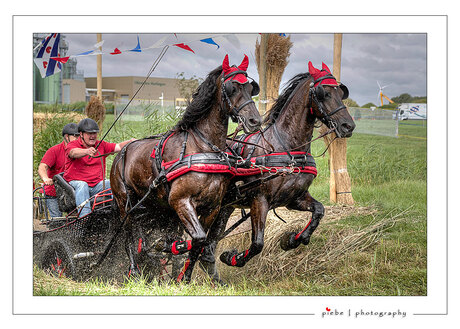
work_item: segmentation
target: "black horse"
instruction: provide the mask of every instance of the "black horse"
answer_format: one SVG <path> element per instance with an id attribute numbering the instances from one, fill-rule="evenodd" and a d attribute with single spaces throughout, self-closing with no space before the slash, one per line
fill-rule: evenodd
<path id="1" fill-rule="evenodd" d="M 298 74 L 289 81 L 287 86 L 267 115 L 265 122 L 267 126 L 263 132 L 263 139 L 261 133 L 239 136 L 239 140 L 262 146 L 258 147 L 237 142 L 231 146 L 242 158 L 251 163 L 251 168 L 239 170 L 240 176 L 233 180 L 244 180 L 240 189 L 248 188 L 243 192 L 233 184 L 225 198 L 213 231 L 209 235 L 208 244 L 200 260 L 205 263 L 208 274 L 217 279 L 218 275 L 216 269 L 208 264 L 215 264 L 214 253 L 217 241 L 235 207 L 250 208 L 252 227 L 252 242 L 249 249 L 240 253 L 236 250 L 227 251 L 220 255 L 221 261 L 230 266 L 243 266 L 263 249 L 265 223 L 268 211 L 283 206 L 289 209 L 312 212 L 312 219 L 301 232 L 286 232 L 280 242 L 284 250 L 295 248 L 301 243 L 308 245 L 311 236 L 324 214 L 324 206 L 311 196 L 308 190 L 316 175 L 316 168 L 314 160 L 310 153 L 310 147 L 315 121 L 320 120 L 339 137 L 351 137 L 355 125 L 342 100 L 348 97 L 348 89 L 336 81 L 325 64 L 320 72 L 309 62 L 309 73 Z M 267 155 L 266 150 L 273 146 L 273 151 Z M 262 183 L 259 181 L 268 179 Z"/>
<path id="2" fill-rule="evenodd" d="M 131 210 L 141 203 L 149 215 L 151 223 L 170 228 L 178 227 L 181 222 L 186 231 L 191 237 L 191 241 L 172 241 L 169 235 L 162 240 L 161 251 L 179 254 L 190 252 L 185 268 L 179 278 L 190 281 L 194 264 L 202 249 L 208 231 L 220 209 L 221 203 L 234 172 L 235 161 L 225 153 L 227 129 L 229 117 L 241 123 L 247 132 L 253 132 L 260 128 L 262 120 L 252 99 L 257 92 L 258 86 L 254 81 L 248 82 L 247 75 L 248 59 L 246 55 L 240 66 L 230 68 L 227 55 L 222 65 L 210 72 L 204 82 L 199 86 L 182 118 L 173 129 L 160 138 L 156 136 L 132 142 L 123 149 L 114 160 L 110 176 L 111 186 L 120 219 L 123 224 L 126 250 L 130 261 L 130 275 L 139 274 L 138 262 L 141 251 L 141 240 L 133 235 L 133 223 L 137 218 Z"/>

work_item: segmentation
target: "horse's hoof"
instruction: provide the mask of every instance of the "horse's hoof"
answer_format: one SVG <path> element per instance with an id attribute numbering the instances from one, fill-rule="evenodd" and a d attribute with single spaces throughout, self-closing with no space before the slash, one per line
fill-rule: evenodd
<path id="1" fill-rule="evenodd" d="M 308 245 L 310 241 L 310 236 L 307 237 L 301 241 L 303 243 L 301 244 Z"/>
<path id="2" fill-rule="evenodd" d="M 137 266 L 135 267 L 130 266 L 127 276 L 128 280 L 139 280 L 141 277 L 141 272 Z"/>
<path id="3" fill-rule="evenodd" d="M 222 262 L 229 266 L 233 266 L 232 261 L 233 257 L 238 254 L 238 251 L 235 249 L 231 249 L 233 250 L 226 251 L 221 254 L 220 257 L 221 262 Z"/>
<path id="4" fill-rule="evenodd" d="M 184 275 L 185 276 L 180 276 L 179 274 L 179 276 L 175 281 L 176 284 L 187 284 L 187 285 L 191 283 L 191 277 L 188 277 Z"/>
<path id="5" fill-rule="evenodd" d="M 294 232 L 284 232 L 280 239 L 280 247 L 285 251 L 286 251 L 297 248 L 300 244 L 300 241 L 295 239 L 296 233 Z"/>
<path id="6" fill-rule="evenodd" d="M 222 287 L 226 288 L 230 286 L 225 282 L 218 278 L 216 279 L 212 279 L 212 281 L 211 281 L 213 285 L 220 287 Z"/>

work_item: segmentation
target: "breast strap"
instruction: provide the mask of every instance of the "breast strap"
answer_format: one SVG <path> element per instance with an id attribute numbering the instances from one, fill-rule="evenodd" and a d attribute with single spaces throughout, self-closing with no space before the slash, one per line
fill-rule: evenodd
<path id="1" fill-rule="evenodd" d="M 219 173 L 235 175 L 236 173 L 236 158 L 229 153 L 223 152 L 214 146 L 211 148 L 217 150 L 213 152 L 203 152 L 190 154 L 186 154 L 186 146 L 189 133 L 186 132 L 179 158 L 168 162 L 163 162 L 163 153 L 168 140 L 175 132 L 170 131 L 164 135 L 160 141 L 155 147 L 152 156 L 155 160 L 155 164 L 160 176 L 164 176 L 165 180 L 169 182 L 191 171 L 206 173 Z M 208 145 L 212 145 L 209 141 L 205 141 Z M 203 138 L 201 133 L 197 135 L 201 138 Z"/>
<path id="2" fill-rule="evenodd" d="M 250 161 L 255 164 L 270 167 L 280 167 L 292 165 L 296 167 L 316 167 L 315 161 L 312 155 L 306 151 L 287 151 L 284 143 L 283 146 L 284 152 L 276 152 L 260 156 L 252 157 L 255 150 L 255 146 L 251 146 L 245 161 Z M 238 156 L 242 157 L 246 145 L 237 141 L 247 142 L 253 135 L 258 134 L 255 144 L 259 143 L 261 138 L 260 132 L 253 134 L 244 134 L 237 136 L 235 142 L 230 146 L 233 152 Z M 282 141 L 279 135 L 279 138 L 281 142 Z M 275 125 L 276 133 L 277 131 L 276 127 Z"/>
<path id="3" fill-rule="evenodd" d="M 273 153 L 265 156 L 261 156 L 255 157 L 255 164 L 260 166 L 269 167 L 283 167 L 292 166 L 301 168 L 308 167 L 317 167 L 314 158 L 309 153 L 305 152 L 292 152 L 290 153 L 284 152 L 282 153 Z"/>

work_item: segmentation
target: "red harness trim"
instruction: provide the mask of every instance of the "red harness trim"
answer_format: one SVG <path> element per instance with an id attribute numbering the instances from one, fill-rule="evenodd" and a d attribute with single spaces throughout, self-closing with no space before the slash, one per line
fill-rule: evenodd
<path id="1" fill-rule="evenodd" d="M 180 273 L 177 278 L 177 282 L 181 282 L 186 271 L 190 264 L 190 259 L 187 259 L 184 265 L 184 267 Z"/>
<path id="2" fill-rule="evenodd" d="M 310 220 L 304 229 L 295 236 L 295 240 L 299 239 L 299 238 L 304 231 L 308 228 L 311 223 L 311 218 Z"/>
<path id="3" fill-rule="evenodd" d="M 227 174 L 234 176 L 236 175 L 236 170 L 233 168 L 229 169 L 228 165 L 210 164 L 194 164 L 189 167 L 185 166 L 177 169 L 171 172 L 166 175 L 167 181 L 169 182 L 191 171 L 196 172 L 206 173 Z"/>
<path id="4" fill-rule="evenodd" d="M 248 141 L 251 137 L 260 133 L 261 132 L 257 132 L 252 134 L 251 134 L 246 137 L 243 142 L 245 142 L 245 143 L 248 142 Z M 243 144 L 242 148 L 241 149 L 241 154 L 243 154 L 245 146 L 247 145 L 245 144 Z"/>
<path id="5" fill-rule="evenodd" d="M 162 154 L 164 153 L 164 149 L 166 145 L 166 144 L 170 137 L 171 137 L 176 133 L 174 132 L 170 134 L 166 139 L 162 146 L 161 153 Z M 158 142 L 153 149 L 153 150 L 150 156 L 153 158 L 155 158 L 155 149 L 158 144 Z"/>
<path id="6" fill-rule="evenodd" d="M 229 168 L 229 166 L 225 164 L 192 164 L 190 167 L 186 166 L 181 167 L 166 174 L 167 181 L 170 182 L 179 177 L 191 171 L 204 173 L 227 174 L 231 175 L 232 177 L 237 176 L 239 177 L 257 175 L 263 173 L 272 172 L 272 173 L 278 169 L 282 169 L 286 167 L 249 168 Z M 297 173 L 307 173 L 317 176 L 317 167 L 307 166 L 298 169 Z M 179 158 L 174 160 L 166 162 L 162 161 L 162 167 L 167 170 L 169 168 L 179 161 Z M 287 155 L 287 152 L 280 152 L 257 156 L 262 157 L 282 155 Z M 161 154 L 163 154 L 166 144 L 169 138 L 175 134 L 173 133 L 169 136 L 168 136 L 162 146 Z M 293 155 L 301 155 L 307 153 L 300 151 L 289 152 Z M 258 133 L 254 133 L 247 136 L 244 140 L 245 142 Z M 256 163 L 256 157 L 252 157 L 250 161 L 254 164 Z M 151 152 L 151 157 L 155 159 L 155 149 Z M 184 159 L 192 155 L 197 153 L 185 155 Z M 245 145 L 243 145 L 242 151 L 243 153 Z M 230 155 L 232 153 L 225 152 Z"/>
<path id="7" fill-rule="evenodd" d="M 176 244 L 179 243 L 183 243 L 183 241 L 175 241 L 172 246 L 171 252 L 175 255 L 177 255 L 181 252 L 178 250 L 177 249 Z M 188 251 L 190 251 L 192 247 L 191 240 L 187 240 L 185 241 L 187 246 L 186 249 Z"/>
<path id="8" fill-rule="evenodd" d="M 235 177 L 236 173 L 235 168 L 229 169 L 228 165 L 224 164 L 192 164 L 190 167 L 186 166 L 181 167 L 166 174 L 167 181 L 170 182 L 175 179 L 187 173 L 192 171 L 197 172 L 208 173 L 229 174 Z M 166 162 L 162 161 L 162 167 L 167 170 L 169 168 L 179 161 L 179 158 L 174 160 Z M 170 137 L 174 135 L 173 133 L 167 137 L 162 146 L 161 155 L 163 154 L 166 144 Z M 182 159 L 186 159 L 188 157 L 199 153 L 192 153 L 187 155 Z M 155 147 L 150 156 L 155 159 Z M 229 155 L 232 153 L 225 152 Z"/>

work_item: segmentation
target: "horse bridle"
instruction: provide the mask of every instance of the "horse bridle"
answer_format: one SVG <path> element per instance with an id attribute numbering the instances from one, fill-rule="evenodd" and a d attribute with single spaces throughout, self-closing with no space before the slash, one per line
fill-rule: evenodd
<path id="1" fill-rule="evenodd" d="M 240 117 L 239 112 L 247 105 L 251 103 L 256 103 L 252 99 L 252 97 L 238 107 L 232 104 L 228 92 L 225 87 L 225 80 L 235 76 L 238 74 L 242 74 L 246 77 L 248 77 L 247 72 L 242 70 L 238 70 L 226 75 L 222 75 L 221 83 L 222 87 L 222 96 L 227 102 L 229 106 L 230 110 L 230 117 L 233 122 L 240 123 L 246 127 L 246 124 L 244 118 Z M 256 82 L 252 81 L 253 89 L 259 88 Z"/>
<path id="2" fill-rule="evenodd" d="M 310 108 L 312 108 L 311 99 L 316 104 L 317 108 L 321 115 L 322 116 L 317 118 L 322 122 L 329 128 L 333 129 L 339 138 L 340 134 L 337 128 L 335 123 L 331 117 L 335 114 L 341 110 L 346 109 L 346 106 L 342 104 L 342 105 L 337 108 L 329 113 L 325 112 L 324 107 L 323 108 L 324 94 L 320 96 L 317 94 L 325 91 L 317 88 L 321 85 L 319 84 L 316 88 L 315 85 L 325 79 L 332 79 L 336 80 L 334 76 L 330 74 L 328 74 L 319 78 L 310 83 L 309 96 L 309 101 L 307 105 Z M 342 89 L 347 87 L 339 85 Z"/>

